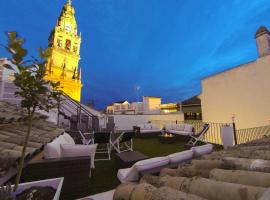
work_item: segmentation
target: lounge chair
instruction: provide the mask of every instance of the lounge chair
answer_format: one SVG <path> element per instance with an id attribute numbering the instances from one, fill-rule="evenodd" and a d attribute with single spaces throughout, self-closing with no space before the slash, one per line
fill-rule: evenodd
<path id="1" fill-rule="evenodd" d="M 81 140 L 82 144 L 86 145 L 93 144 L 93 133 L 83 133 L 82 131 L 78 131 L 81 138 Z"/>
<path id="2" fill-rule="evenodd" d="M 210 125 L 209 127 L 209 124 L 205 123 L 207 124 L 204 124 L 201 130 L 201 131 L 194 135 L 189 135 L 190 137 L 190 139 L 186 145 L 186 146 L 190 147 L 191 145 L 191 147 L 195 146 L 198 141 L 203 141 L 203 138 L 206 133 L 209 129 Z"/>
<path id="3" fill-rule="evenodd" d="M 107 155 L 107 158 L 103 158 L 95 159 L 96 161 L 101 160 L 109 160 L 111 159 L 110 155 L 111 151 L 110 138 L 111 140 L 111 132 L 94 132 L 94 138 L 93 140 L 94 144 L 98 144 L 97 151 L 96 149 L 96 154 L 103 154 Z M 105 144 L 105 147 L 101 147 L 99 146 L 104 146 Z"/>
<path id="4" fill-rule="evenodd" d="M 111 142 L 110 142 L 112 147 L 119 153 L 127 151 L 133 151 L 133 140 L 132 140 L 135 135 L 135 133 L 134 131 L 130 131 L 128 132 L 124 132 L 119 135 L 119 133 L 113 133 L 111 138 Z"/>

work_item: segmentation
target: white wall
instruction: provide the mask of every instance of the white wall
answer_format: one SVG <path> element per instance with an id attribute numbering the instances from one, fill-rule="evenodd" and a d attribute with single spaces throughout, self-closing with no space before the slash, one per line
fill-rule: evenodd
<path id="1" fill-rule="evenodd" d="M 175 123 L 177 119 L 177 121 L 182 121 L 184 120 L 184 116 L 183 113 L 176 113 L 172 114 L 163 114 L 143 115 L 110 115 L 114 117 L 114 122 L 117 130 L 132 130 L 135 125 L 147 123 L 149 120 L 152 123 L 156 124 L 159 128 L 163 128 L 164 124 L 171 123 Z"/>
<path id="2" fill-rule="evenodd" d="M 269 125 L 270 113 L 270 56 L 265 56 L 253 62 L 248 63 L 224 72 L 207 78 L 202 81 L 202 92 L 201 97 L 203 121 L 208 122 L 231 122 L 233 113 L 235 116 L 236 128 L 238 129 L 255 127 Z"/>

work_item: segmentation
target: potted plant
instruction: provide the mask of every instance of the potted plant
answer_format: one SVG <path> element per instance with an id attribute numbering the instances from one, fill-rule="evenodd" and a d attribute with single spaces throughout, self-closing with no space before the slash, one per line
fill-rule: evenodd
<path id="1" fill-rule="evenodd" d="M 23 38 L 20 38 L 16 32 L 7 32 L 8 40 L 8 44 L 6 47 L 7 51 L 12 55 L 10 60 L 12 64 L 5 64 L 4 67 L 14 71 L 14 84 L 20 89 L 15 92 L 15 96 L 21 97 L 21 108 L 26 110 L 27 116 L 27 130 L 24 141 L 20 159 L 17 170 L 17 174 L 14 186 L 12 185 L 13 195 L 18 193 L 22 189 L 18 188 L 24 164 L 24 160 L 27 146 L 32 126 L 34 115 L 37 110 L 44 110 L 48 112 L 49 110 L 58 106 L 60 98 L 61 92 L 59 89 L 60 84 L 59 82 L 55 83 L 44 79 L 46 72 L 46 59 L 50 54 L 50 49 L 45 50 L 39 49 L 40 57 L 41 58 L 37 59 L 29 60 L 25 61 L 25 57 L 27 56 L 27 50 L 23 48 L 24 40 Z M 58 186 L 62 186 L 62 179 L 58 181 Z M 24 188 L 30 184 L 22 184 L 23 185 L 20 186 Z M 49 180 L 55 186 L 56 181 Z M 8 189 L 7 186 L 1 190 Z M 42 182 L 41 186 L 44 186 L 43 180 Z M 58 189 L 55 188 L 57 193 Z"/>

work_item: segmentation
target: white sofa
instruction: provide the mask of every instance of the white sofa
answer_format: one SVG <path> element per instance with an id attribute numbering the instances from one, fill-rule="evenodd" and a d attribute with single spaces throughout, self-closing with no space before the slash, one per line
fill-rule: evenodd
<path id="1" fill-rule="evenodd" d="M 143 134 L 147 135 L 145 134 L 156 133 L 161 133 L 162 130 L 158 128 L 155 124 L 149 123 L 144 123 L 146 124 L 141 124 L 134 126 L 134 129 L 139 131 L 139 134 Z"/>
<path id="2" fill-rule="evenodd" d="M 138 181 L 141 173 L 146 172 L 154 173 L 159 172 L 162 168 L 167 167 L 174 167 L 181 163 L 182 163 L 188 160 L 191 160 L 193 156 L 193 151 L 191 150 L 186 150 L 188 151 L 184 151 L 168 155 L 169 156 L 151 158 L 149 159 L 143 160 L 135 163 L 132 167 L 118 170 L 117 176 L 121 183 L 132 182 Z"/>
<path id="3" fill-rule="evenodd" d="M 194 129 L 192 125 L 188 124 L 166 124 L 165 127 L 165 131 L 168 133 L 170 133 L 178 135 L 186 136 L 193 135 L 194 133 Z"/>
<path id="4" fill-rule="evenodd" d="M 87 156 L 91 157 L 91 168 L 95 167 L 94 163 L 97 144 L 89 145 L 83 145 L 75 144 L 74 140 L 73 139 L 69 134 L 65 133 L 61 135 L 55 139 L 51 142 L 46 144 L 44 148 L 44 159 L 64 158 L 71 157 L 82 157 Z"/>
<path id="5" fill-rule="evenodd" d="M 207 154 L 211 153 L 213 150 L 213 145 L 211 144 L 206 144 L 201 146 L 193 147 L 189 150 L 184 151 L 171 154 L 167 156 L 161 157 L 152 158 L 140 161 L 135 163 L 132 167 L 118 170 L 117 176 L 121 183 L 134 182 L 138 181 L 142 172 L 147 172 L 154 173 L 159 172 L 162 168 L 167 167 L 175 167 L 182 163 L 184 163 L 193 159 L 194 158 Z"/>

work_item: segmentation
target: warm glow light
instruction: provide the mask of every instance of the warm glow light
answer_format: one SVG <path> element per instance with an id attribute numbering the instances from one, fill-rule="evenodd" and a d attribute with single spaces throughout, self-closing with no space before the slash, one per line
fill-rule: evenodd
<path id="1" fill-rule="evenodd" d="M 169 133 L 165 133 L 164 136 L 165 137 L 173 137 L 173 135 Z"/>

